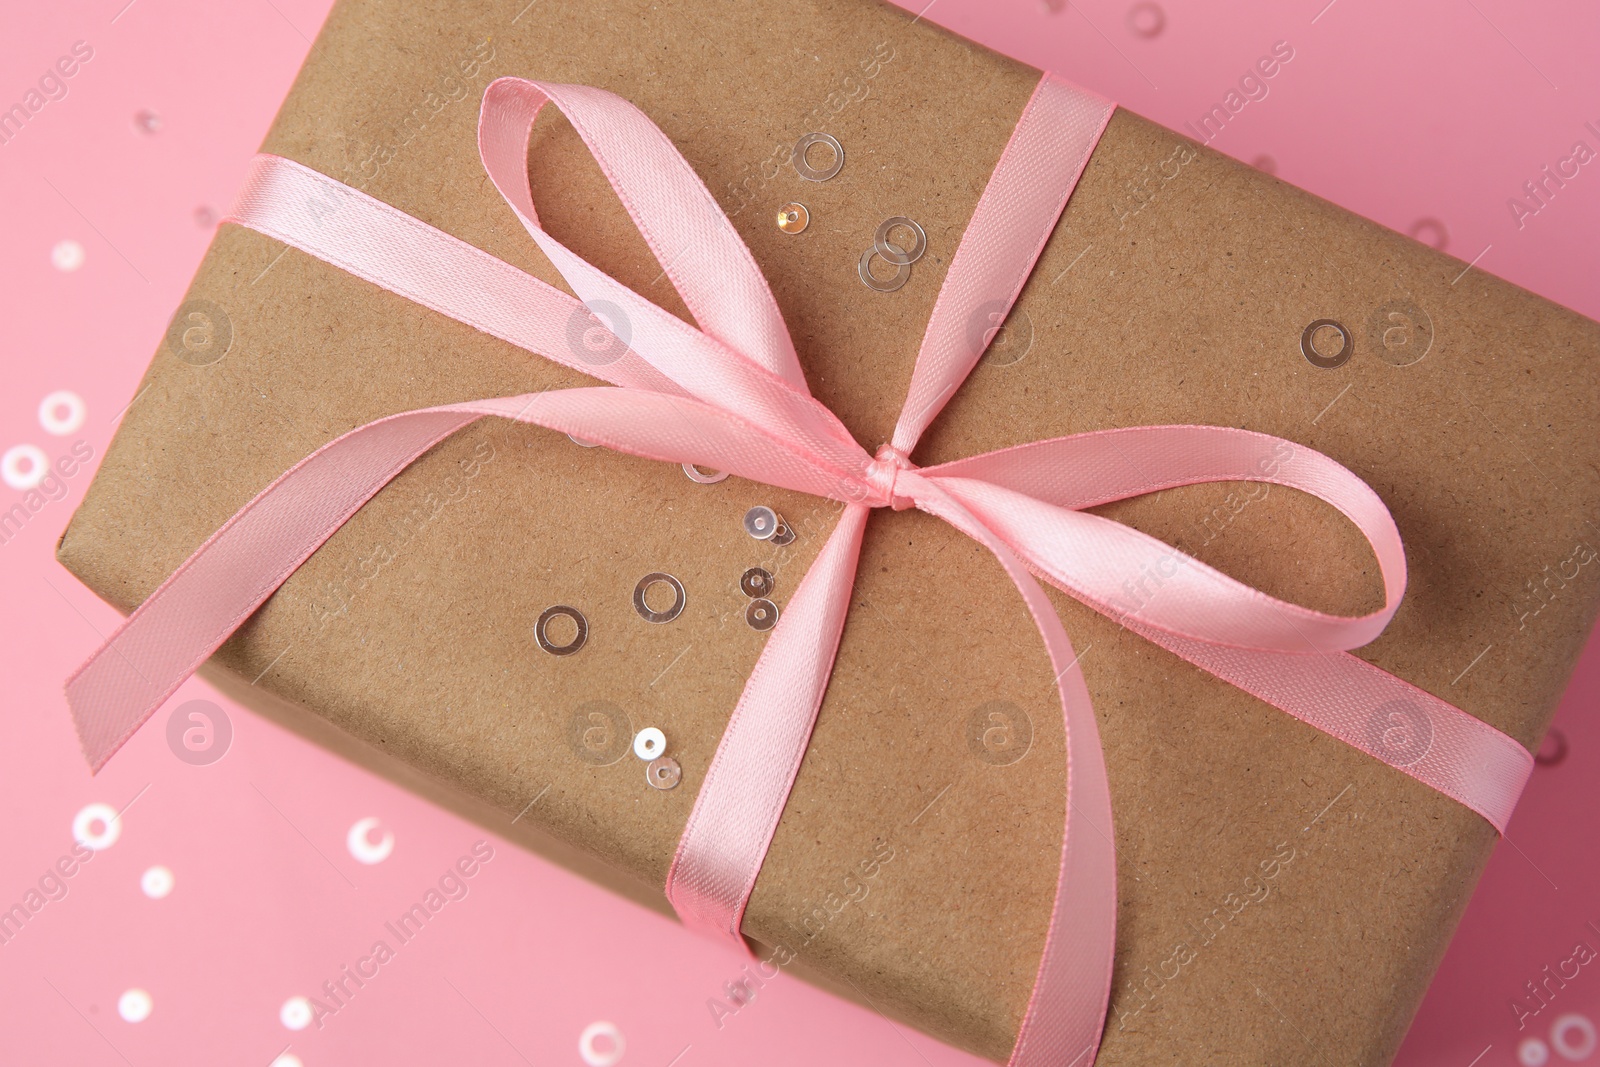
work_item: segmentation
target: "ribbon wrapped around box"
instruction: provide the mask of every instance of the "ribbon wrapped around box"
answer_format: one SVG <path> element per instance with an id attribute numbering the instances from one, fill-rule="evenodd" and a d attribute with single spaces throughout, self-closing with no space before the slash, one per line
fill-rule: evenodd
<path id="1" fill-rule="evenodd" d="M 744 945 L 741 930 L 842 979 L 869 1001 L 992 1056 L 1010 1049 L 1015 1064 L 1094 1062 L 1109 1001 L 1112 1033 L 1101 1063 L 1163 1055 L 1158 1049 L 1206 1048 L 1206 1034 L 1184 1032 L 1184 974 L 1225 969 L 1217 934 L 1289 885 L 1284 872 L 1352 846 L 1334 828 L 1359 823 L 1373 808 L 1338 813 L 1308 836 L 1353 789 L 1409 808 L 1403 820 L 1441 823 L 1454 854 L 1410 891 L 1424 899 L 1449 886 L 1421 926 L 1436 954 L 1394 972 L 1412 984 L 1398 1012 L 1374 1005 L 1341 1021 L 1354 1059 L 1391 1050 L 1457 911 L 1488 834 L 1462 821 L 1467 812 L 1503 829 L 1533 760 L 1519 739 L 1347 650 L 1373 642 L 1400 608 L 1407 556 L 1384 501 L 1353 472 L 1298 439 L 1226 426 L 1130 425 L 1012 445 L 938 464 L 912 461 L 924 433 L 972 374 L 1018 298 L 1039 286 L 1035 261 L 1061 238 L 1057 221 L 1111 120 L 1111 104 L 1051 77 L 1037 82 L 950 250 L 898 424 L 875 457 L 813 396 L 787 319 L 725 207 L 644 112 L 598 88 L 501 78 L 486 89 L 478 135 L 484 168 L 551 264 L 584 304 L 489 253 L 343 183 L 276 154 L 260 157 L 231 220 L 516 347 L 612 384 L 544 389 L 397 411 L 341 433 L 255 495 L 147 599 L 106 647 L 67 686 L 81 738 L 98 767 L 239 625 L 246 640 L 393 478 L 398 489 L 454 438 L 488 415 L 572 436 L 517 439 L 526 449 L 563 449 L 571 457 L 580 443 L 684 466 L 677 493 L 724 493 L 695 464 L 834 503 L 772 562 L 780 584 L 795 583 L 735 702 L 721 712 L 725 730 L 706 746 L 704 727 L 719 719 L 715 708 L 698 708 L 701 730 L 666 728 L 687 787 L 663 795 L 652 816 L 624 816 L 682 830 L 663 875 L 667 896 L 684 921 Z M 964 741 L 983 770 L 969 787 L 1005 801 L 1031 745 L 1059 747 L 1054 774 L 1036 772 L 1036 785 L 1054 782 L 1056 891 L 1037 900 L 995 900 L 1005 920 L 978 967 L 989 972 L 978 996 L 961 996 L 930 975 L 961 979 L 962 960 L 934 949 L 938 917 L 896 937 L 908 913 L 898 909 L 949 909 L 951 887 L 986 883 L 990 866 L 950 879 L 938 850 L 969 850 L 971 829 L 945 826 L 941 842 L 912 843 L 917 827 L 961 779 L 912 781 L 903 820 L 882 788 L 905 775 L 874 780 L 859 764 L 831 787 L 879 794 L 885 810 L 849 832 L 866 835 L 879 861 L 871 885 L 847 882 L 845 901 L 867 914 L 850 930 L 852 917 L 831 885 L 794 883 L 790 835 L 797 803 L 803 808 L 813 726 L 825 734 L 830 705 L 845 691 L 865 704 L 856 729 L 870 728 L 898 688 L 913 691 L 909 714 L 897 720 L 915 739 L 923 719 L 948 719 L 949 661 L 928 651 L 907 656 L 903 671 L 864 677 L 851 667 L 849 629 L 864 610 L 888 618 L 882 591 L 863 596 L 856 580 L 871 509 L 921 509 L 990 551 L 1043 637 L 1050 673 L 1028 694 L 1019 671 L 983 669 L 988 625 L 972 626 L 970 607 L 992 608 L 992 595 L 963 605 L 957 592 L 933 596 L 955 606 L 970 635 L 945 620 L 936 637 L 967 652 L 961 689 L 1001 699 L 955 700 L 956 728 L 929 742 Z M 1090 694 L 1095 676 L 1030 570 L 1133 633 L 1359 750 L 1369 761 L 1326 776 L 1306 736 L 1291 750 L 1304 786 L 1350 777 L 1318 811 L 1300 800 L 1256 817 L 1277 825 L 1263 841 L 1271 855 L 1242 870 L 1219 907 L 1196 908 L 1183 938 L 1141 936 L 1174 918 L 1152 916 L 1133 889 L 1135 932 L 1118 932 L 1118 870 L 1138 884 L 1154 873 L 1114 843 L 1127 838 L 1110 800 L 1117 784 L 1115 744 L 1110 789 Z M 1087 509 L 1218 481 L 1282 486 L 1318 498 L 1354 523 L 1377 560 L 1384 599 L 1380 608 L 1323 612 L 1268 595 L 1127 523 Z M 637 637 L 625 644 L 603 632 L 621 620 L 597 609 L 581 640 L 635 661 L 634 678 L 600 683 L 605 698 L 583 702 L 560 699 L 595 681 L 578 656 L 542 657 L 531 620 L 496 629 L 498 640 L 520 646 L 531 685 L 546 685 L 541 707 L 483 722 L 482 710 L 524 687 L 503 681 L 509 658 L 422 658 L 430 675 L 442 664 L 476 677 L 442 691 L 463 710 L 451 728 L 478 734 L 480 744 L 532 725 L 546 738 L 570 724 L 567 749 L 587 779 L 568 796 L 588 834 L 557 819 L 546 827 L 607 859 L 605 811 L 585 792 L 606 779 L 615 761 L 594 758 L 586 723 L 600 722 L 620 737 L 651 715 L 650 694 L 699 640 L 750 640 L 729 625 L 728 583 L 677 581 L 679 605 L 713 602 L 690 641 L 658 674 Z M 529 161 L 538 173 L 541 104 L 553 99 L 624 204 L 693 326 L 552 238 L 535 212 Z M 1379 359 L 1389 374 L 1418 365 L 1446 330 L 1409 298 L 1378 309 Z M 1566 659 L 1557 661 L 1531 718 L 1504 725 L 1537 728 L 1593 611 L 1581 565 L 1561 582 L 1575 616 L 1553 639 Z M 427 767 L 415 749 L 429 740 L 420 719 L 402 730 L 401 757 L 510 811 L 503 790 L 476 788 L 459 770 L 484 754 L 460 753 Z M 738 573 L 751 542 L 680 547 L 698 558 L 649 571 Z M 605 558 L 582 581 L 537 583 L 577 590 L 591 603 L 633 566 L 601 542 L 580 546 Z M 1558 309 L 1536 308 L 1559 358 L 1580 358 L 1593 328 Z M 1280 1055 L 1271 1014 L 1253 1015 L 1226 1053 L 1244 1063 Z M 421 556 L 428 548 L 392 538 L 363 560 L 350 595 L 365 593 L 402 551 Z M 873 975 L 864 966 L 907 940 L 929 947 L 934 959 Z M 1292 367 L 1301 374 L 1338 370 L 1346 361 L 1323 358 L 1307 325 Z M 1330 539 L 1327 513 L 1304 500 L 1289 525 Z M 762 907 L 775 865 L 803 905 Z M 890 890 L 879 851 L 922 855 Z M 916 560 L 913 571 L 937 582 L 977 563 Z M 951 543 L 915 527 L 909 554 L 943 556 Z M 1039 697 L 1048 691 L 1066 713 L 1052 745 Z M 316 637 L 362 602 L 347 599 L 318 615 Z M 509 777 L 542 799 L 538 770 L 507 765 Z M 887 26 L 937 51 L 954 43 L 910 26 Z M 644 498 L 610 483 L 609 507 L 631 511 Z M 1390 331 L 1403 321 L 1418 338 L 1397 359 Z M 459 462 L 462 476 L 475 480 L 499 449 Z M 1201 155 L 1187 145 L 1163 161 L 1181 172 Z M 387 730 L 371 719 L 351 732 L 388 745 Z M 1036 811 L 1014 848 L 1053 825 Z M 1247 978 L 1264 1009 L 1284 991 Z M 579 456 L 580 477 L 593 484 L 601 453 Z M 900 50 L 874 46 L 875 79 Z M 1500 295 L 1527 319 L 1532 297 Z M 532 732 L 510 740 L 518 752 L 538 748 Z M 519 536 L 539 539 L 542 508 Z M 607 341 L 596 350 L 587 336 L 603 322 Z M 1399 789 L 1392 775 L 1407 774 L 1421 793 Z M 940 932 L 981 920 L 954 917 Z M 199 308 L 214 329 L 215 303 Z M 1341 324 L 1345 352 L 1358 343 Z"/>

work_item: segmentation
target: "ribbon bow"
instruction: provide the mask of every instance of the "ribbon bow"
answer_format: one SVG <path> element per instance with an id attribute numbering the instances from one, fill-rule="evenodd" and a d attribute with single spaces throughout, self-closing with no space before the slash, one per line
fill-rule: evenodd
<path id="1" fill-rule="evenodd" d="M 658 128 L 630 103 L 600 89 L 502 78 L 486 89 L 478 133 L 484 167 L 523 225 L 584 303 L 379 201 L 285 158 L 259 156 L 231 218 L 478 329 L 612 384 L 425 408 L 379 419 L 333 440 L 274 481 L 199 548 L 67 683 L 68 698 L 88 760 L 97 771 L 155 709 L 344 521 L 413 459 L 474 420 L 493 415 L 541 425 L 641 457 L 705 466 L 845 503 L 842 517 L 770 635 L 705 775 L 667 878 L 666 894 L 686 924 L 739 942 L 741 918 L 804 753 L 838 648 L 867 517 L 874 507 L 917 508 L 945 520 L 991 550 L 1016 585 L 1041 633 L 1063 703 L 1068 756 L 1064 833 L 1057 890 L 1035 986 L 1012 1056 L 1012 1064 L 1093 1062 L 1107 1011 L 1114 953 L 1116 895 L 1111 800 L 1091 701 L 1060 618 L 1029 570 L 1157 644 L 1462 802 L 1502 830 L 1533 762 L 1512 738 L 1346 652 L 1375 638 L 1394 614 L 1405 587 L 1405 562 L 1399 534 L 1381 499 L 1356 476 L 1326 456 L 1276 437 L 1216 426 L 1150 426 L 1064 436 L 923 469 L 910 462 L 919 438 L 979 359 L 992 334 L 969 325 L 1002 322 L 1032 269 L 1113 110 L 1109 102 L 1047 74 L 1031 97 L 962 237 L 933 311 L 894 438 L 870 456 L 808 389 L 784 321 L 758 266 L 706 188 Z M 1369 540 L 1384 579 L 1385 606 L 1363 617 L 1332 616 L 1269 597 L 1144 534 L 1082 509 L 1179 485 L 1222 480 L 1259 480 L 1310 492 L 1345 514 Z M 538 225 L 525 166 L 533 121 L 546 101 L 558 105 L 592 152 L 699 326 L 689 326 L 573 254 Z M 608 305 L 627 351 L 603 363 L 567 342 L 572 316 Z"/>

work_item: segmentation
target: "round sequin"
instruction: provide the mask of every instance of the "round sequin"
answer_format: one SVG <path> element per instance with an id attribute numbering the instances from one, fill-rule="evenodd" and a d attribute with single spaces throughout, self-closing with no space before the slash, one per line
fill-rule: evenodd
<path id="1" fill-rule="evenodd" d="M 896 216 L 885 220 L 877 229 L 874 241 L 874 251 L 889 263 L 897 265 L 909 265 L 918 261 L 924 254 L 927 242 L 923 228 L 913 220 L 903 216 Z M 890 240 L 896 229 L 906 229 L 912 233 L 912 245 L 908 250 Z"/>
<path id="2" fill-rule="evenodd" d="M 142 874 L 140 882 L 141 889 L 145 895 L 151 899 L 163 899 L 171 893 L 175 885 L 175 878 L 172 871 L 167 866 L 151 866 Z"/>
<path id="3" fill-rule="evenodd" d="M 879 292 L 893 292 L 904 286 L 909 279 L 911 273 L 909 264 L 898 264 L 894 275 L 886 279 L 876 276 L 872 269 L 872 258 L 880 256 L 877 247 L 865 249 L 858 263 L 858 274 L 861 280 L 867 287 Z"/>
<path id="4" fill-rule="evenodd" d="M 1444 223 L 1434 217 L 1425 217 L 1416 220 L 1407 232 L 1409 236 L 1440 251 L 1445 249 L 1449 242 L 1449 235 Z"/>
<path id="5" fill-rule="evenodd" d="M 633 739 L 633 752 L 639 759 L 647 761 L 658 759 L 665 753 L 666 741 L 664 733 L 657 727 L 647 727 L 640 730 Z"/>
<path id="6" fill-rule="evenodd" d="M 1345 326 L 1333 319 L 1318 319 L 1308 324 L 1302 334 L 1300 345 L 1302 353 L 1313 366 L 1325 369 L 1337 368 L 1348 362 L 1353 353 L 1353 342 L 1351 334 Z M 1325 329 L 1331 329 L 1337 332 L 1341 340 L 1341 347 L 1335 352 L 1325 353 L 1319 348 L 1316 340 L 1318 333 Z"/>
<path id="7" fill-rule="evenodd" d="M 743 593 L 747 596 L 753 598 L 764 598 L 769 596 L 773 590 L 775 584 L 773 575 L 762 567 L 752 567 L 745 571 L 741 578 L 740 586 Z"/>
<path id="8" fill-rule="evenodd" d="M 809 211 L 804 205 L 796 202 L 791 202 L 779 208 L 776 219 L 778 229 L 784 233 L 797 234 L 803 232 L 809 224 Z"/>
<path id="9" fill-rule="evenodd" d="M 1548 1044 L 1536 1037 L 1525 1038 L 1519 1045 L 1517 1054 L 1519 1063 L 1524 1067 L 1544 1067 L 1549 1062 L 1550 1054 Z"/>
<path id="10" fill-rule="evenodd" d="M 0 458 L 0 478 L 11 488 L 20 491 L 26 491 L 39 485 L 50 471 L 50 462 L 43 450 L 32 444 L 21 444 L 9 448 Z"/>
<path id="11" fill-rule="evenodd" d="M 793 150 L 791 159 L 796 172 L 804 179 L 811 181 L 825 181 L 837 175 L 842 168 L 844 160 L 844 152 L 839 142 L 830 135 L 818 132 L 803 135 L 797 142 Z M 827 145 L 832 151 L 833 157 L 829 164 L 820 168 L 813 166 L 808 159 L 808 152 L 814 146 L 819 144 Z"/>
<path id="12" fill-rule="evenodd" d="M 597 1021 L 586 1027 L 581 1033 L 578 1045 L 580 1057 L 588 1067 L 613 1067 L 623 1058 L 625 1042 L 621 1031 L 613 1024 L 607 1021 Z"/>
<path id="13" fill-rule="evenodd" d="M 649 785 L 660 790 L 669 790 L 675 788 L 681 780 L 682 773 L 679 763 L 670 757 L 661 757 L 650 762 L 646 769 L 646 779 Z"/>
<path id="14" fill-rule="evenodd" d="M 310 1024 L 314 1017 L 314 1013 L 309 1001 L 306 997 L 297 995 L 286 1000 L 280 1009 L 280 1021 L 285 1028 L 295 1031 L 303 1030 Z"/>
<path id="15" fill-rule="evenodd" d="M 125 1022 L 138 1023 L 148 1018 L 153 1009 L 153 999 L 147 991 L 135 988 L 125 991 L 120 997 L 118 1003 L 118 1013 Z"/>
<path id="16" fill-rule="evenodd" d="M 1550 1045 L 1564 1059 L 1574 1062 L 1587 1061 L 1600 1045 L 1600 1034 L 1593 1022 L 1584 1015 L 1577 1013 L 1570 1013 L 1557 1018 L 1552 1025 L 1550 1033 Z"/>
<path id="17" fill-rule="evenodd" d="M 782 524 L 780 519 L 770 506 L 755 506 L 748 510 L 743 519 L 743 528 L 753 538 L 759 540 L 771 540 Z"/>
<path id="18" fill-rule="evenodd" d="M 365 817 L 353 824 L 347 833 L 347 848 L 353 858 L 364 864 L 373 865 L 383 862 L 392 854 L 395 846 L 395 834 L 385 829 L 375 841 L 370 832 L 377 829 L 382 825 L 377 817 Z"/>
<path id="19" fill-rule="evenodd" d="M 1569 751 L 1569 744 L 1564 733 L 1557 729 L 1551 728 L 1546 735 L 1534 757 L 1535 763 L 1544 766 L 1555 766 L 1564 761 Z"/>
<path id="20" fill-rule="evenodd" d="M 51 262 L 56 269 L 65 273 L 73 272 L 82 267 L 86 259 L 86 254 L 82 245 L 76 241 L 68 239 L 59 242 L 52 247 L 51 254 Z"/>
<path id="21" fill-rule="evenodd" d="M 691 480 L 701 484 L 716 484 L 729 477 L 729 472 L 715 471 L 708 474 L 703 471 L 694 463 L 682 463 L 682 469 Z"/>
<path id="22" fill-rule="evenodd" d="M 779 616 L 779 611 L 776 605 L 770 600 L 762 598 L 752 600 L 746 610 L 746 621 L 752 629 L 762 632 L 770 630 L 775 626 Z"/>
<path id="23" fill-rule="evenodd" d="M 639 615 L 651 623 L 666 623 L 678 618 L 686 604 L 686 592 L 680 581 L 672 575 L 661 572 L 653 572 L 641 578 L 636 586 L 633 595 L 633 603 Z M 665 584 L 671 587 L 675 594 L 674 603 L 664 610 L 657 611 L 650 608 L 646 601 L 647 590 L 655 584 Z"/>
<path id="24" fill-rule="evenodd" d="M 74 817 L 72 825 L 72 836 L 77 843 L 93 851 L 102 851 L 114 845 L 120 836 L 122 828 L 119 814 L 115 808 L 103 802 L 96 802 L 85 806 Z"/>
<path id="25" fill-rule="evenodd" d="M 583 647 L 587 638 L 588 626 L 586 618 L 575 608 L 564 605 L 557 605 L 546 609 L 540 616 L 535 627 L 535 637 L 540 647 L 552 655 L 563 656 L 575 653 Z M 554 643 L 548 635 L 548 624 L 557 617 L 569 618 L 576 626 L 576 634 L 569 642 L 563 645 Z"/>
<path id="26" fill-rule="evenodd" d="M 41 400 L 38 410 L 38 419 L 42 428 L 53 435 L 62 436 L 73 433 L 84 425 L 87 415 L 87 406 L 78 394 L 64 389 L 47 395 Z"/>
<path id="27" fill-rule="evenodd" d="M 1129 29 L 1136 35 L 1146 38 L 1153 38 L 1161 34 L 1166 24 L 1166 14 L 1159 4 L 1145 0 L 1134 5 L 1128 10 L 1127 21 Z"/>

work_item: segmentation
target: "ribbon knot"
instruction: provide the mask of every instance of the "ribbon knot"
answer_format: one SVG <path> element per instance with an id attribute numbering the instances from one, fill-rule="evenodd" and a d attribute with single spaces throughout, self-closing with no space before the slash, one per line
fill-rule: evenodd
<path id="1" fill-rule="evenodd" d="M 914 506 L 915 502 L 911 497 L 897 492 L 898 473 L 917 469 L 904 453 L 888 442 L 878 449 L 874 459 L 868 465 L 864 474 L 864 480 L 880 493 L 880 498 L 872 502 L 874 507 L 889 506 L 896 511 L 906 510 Z"/>

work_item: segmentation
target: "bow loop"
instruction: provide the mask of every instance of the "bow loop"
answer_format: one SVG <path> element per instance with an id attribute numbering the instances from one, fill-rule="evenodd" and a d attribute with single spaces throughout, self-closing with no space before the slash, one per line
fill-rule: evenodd
<path id="1" fill-rule="evenodd" d="M 547 101 L 560 109 L 593 155 L 663 269 L 662 274 L 678 292 L 703 332 L 805 392 L 806 384 L 792 341 L 764 275 L 698 175 L 649 118 L 629 101 L 598 88 L 501 77 L 487 87 L 480 113 L 479 148 L 490 177 L 536 241 L 544 242 L 529 183 L 527 161 L 534 122 Z M 649 180 L 636 180 L 641 169 Z"/>
<path id="2" fill-rule="evenodd" d="M 1377 638 L 1399 607 L 1407 579 L 1400 535 L 1382 502 L 1354 473 L 1321 453 L 1276 437 L 1227 427 L 1151 426 L 1055 438 L 943 464 L 922 472 L 970 508 L 1039 574 L 1093 608 L 1122 623 L 1218 645 L 1275 652 L 1335 652 L 1360 647 Z M 1363 616 L 1335 616 L 1281 600 L 1226 575 L 1173 546 L 1083 508 L 1189 484 L 1241 481 L 1282 486 L 1314 496 L 1341 511 L 1365 537 L 1375 556 L 1386 599 L 1380 608 Z"/>
<path id="3" fill-rule="evenodd" d="M 679 390 L 746 420 L 785 445 L 844 470 L 862 451 L 832 411 L 811 396 L 771 290 L 745 245 L 693 169 L 648 117 L 626 100 L 599 89 L 503 77 L 486 89 L 479 122 L 479 149 L 491 180 L 534 241 L 589 310 L 607 307 L 606 325 L 620 342 L 614 349 L 635 354 Z M 573 125 L 697 322 L 692 326 L 617 281 L 569 249 L 540 225 L 528 180 L 527 161 L 533 123 L 546 102 L 555 104 Z"/>

